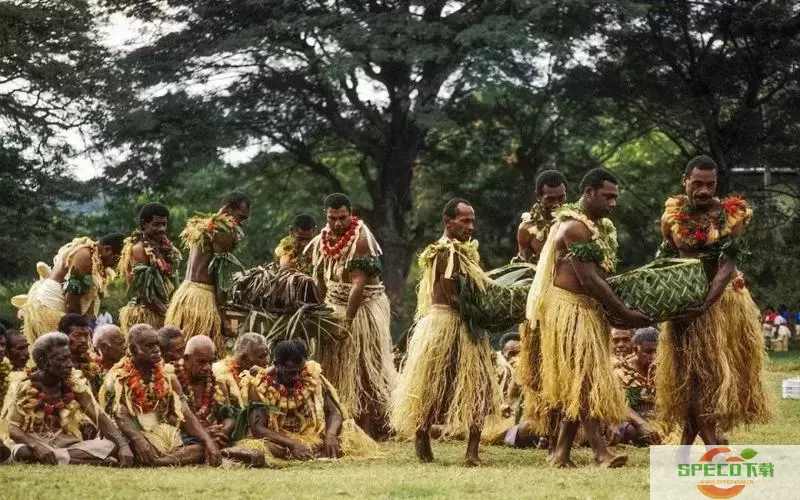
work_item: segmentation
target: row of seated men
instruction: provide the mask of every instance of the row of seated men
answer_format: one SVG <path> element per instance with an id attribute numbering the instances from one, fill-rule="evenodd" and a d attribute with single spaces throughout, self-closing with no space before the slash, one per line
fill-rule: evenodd
<path id="1" fill-rule="evenodd" d="M 82 316 L 70 314 L 63 317 L 58 331 L 39 337 L 30 349 L 34 366 L 28 367 L 17 349 L 17 334 L 3 335 L 4 353 L 14 354 L 11 358 L 4 357 L 0 387 L 5 394 L 0 421 L 3 459 L 26 463 L 162 466 L 197 464 L 220 465 L 223 459 L 258 467 L 272 464 L 275 458 L 305 460 L 321 457 L 366 456 L 373 454 L 378 447 L 341 409 L 335 389 L 326 381 L 317 362 L 310 361 L 303 341 L 284 341 L 275 345 L 273 363 L 268 365 L 268 348 L 262 335 L 246 332 L 237 339 L 232 356 L 218 360 L 212 339 L 198 335 L 185 343 L 180 330 L 166 327 L 158 332 L 146 324 L 132 326 L 126 339 L 115 325 L 97 327 L 93 336 L 94 351 L 90 349 L 90 328 Z"/>

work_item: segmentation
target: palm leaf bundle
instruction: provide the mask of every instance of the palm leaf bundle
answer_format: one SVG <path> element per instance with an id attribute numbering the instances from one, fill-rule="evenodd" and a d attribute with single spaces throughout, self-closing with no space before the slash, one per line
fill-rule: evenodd
<path id="1" fill-rule="evenodd" d="M 218 288 L 228 293 L 232 287 L 234 275 L 244 270 L 244 266 L 233 253 L 227 252 L 223 253 L 215 253 L 209 265 L 209 273 L 212 279 Z"/>
<path id="2" fill-rule="evenodd" d="M 149 304 L 156 302 L 168 303 L 169 298 L 169 294 L 164 281 L 158 269 L 154 266 L 142 264 L 135 264 L 131 270 L 131 285 L 129 289 L 137 291 L 138 295 L 142 298 Z"/>
<path id="3" fill-rule="evenodd" d="M 319 298 L 313 279 L 304 273 L 291 269 L 280 270 L 277 265 L 272 264 L 267 266 L 258 266 L 236 274 L 229 295 L 229 301 L 235 308 L 243 311 L 245 315 L 241 325 L 245 330 L 260 333 L 270 342 L 296 338 L 303 339 L 311 347 L 318 344 L 320 337 L 324 335 L 334 338 L 340 330 L 332 311 L 327 308 Z"/>
<path id="4" fill-rule="evenodd" d="M 708 291 L 708 283 L 702 261 L 698 259 L 680 259 L 671 258 L 657 260 L 647 265 L 606 280 L 617 295 L 628 307 L 641 311 L 656 322 L 661 322 L 691 306 L 699 304 L 703 301 Z"/>
<path id="5" fill-rule="evenodd" d="M 532 282 L 533 266 L 523 263 L 509 265 L 487 272 L 488 277 L 494 276 L 498 278 L 488 280 L 483 291 L 471 286 L 465 279 L 461 279 L 460 294 L 460 309 L 461 315 L 469 325 L 471 330 L 482 329 L 494 333 L 504 332 L 525 320 L 525 312 L 528 292 Z"/>

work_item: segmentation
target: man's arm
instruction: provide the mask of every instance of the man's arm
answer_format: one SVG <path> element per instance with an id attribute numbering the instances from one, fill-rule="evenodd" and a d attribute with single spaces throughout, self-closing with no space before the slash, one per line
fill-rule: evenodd
<path id="1" fill-rule="evenodd" d="M 323 390 L 325 420 L 326 424 L 325 439 L 324 445 L 326 456 L 330 458 L 337 458 L 341 455 L 339 441 L 339 433 L 341 429 L 342 421 L 342 416 L 339 407 L 335 404 L 327 390 Z"/>
<path id="2" fill-rule="evenodd" d="M 158 455 L 157 451 L 146 439 L 143 435 L 124 404 L 121 404 L 119 408 L 114 414 L 116 424 L 119 429 L 130 441 L 133 452 L 138 462 L 143 465 L 153 465 Z"/>
<path id="3" fill-rule="evenodd" d="M 346 310 L 346 321 L 351 322 L 357 313 L 363 301 L 363 293 L 369 279 L 369 275 L 363 269 L 351 269 L 349 272 L 352 285 L 348 299 L 348 304 Z M 354 253 L 354 258 L 370 258 L 375 257 L 369 254 L 369 248 L 366 235 L 362 233 L 356 243 L 356 249 Z"/>
<path id="4" fill-rule="evenodd" d="M 251 406 L 249 418 L 251 431 L 255 437 L 264 439 L 279 446 L 289 449 L 291 453 L 296 459 L 307 460 L 313 459 L 313 453 L 311 449 L 301 442 L 279 433 L 269 428 L 267 424 L 267 410 L 263 408 L 253 407 Z M 250 387 L 250 401 L 261 401 L 254 387 Z"/>
<path id="5" fill-rule="evenodd" d="M 626 322 L 626 326 L 639 327 L 647 326 L 651 321 L 640 312 L 629 309 L 616 295 L 608 284 L 600 275 L 597 263 L 574 257 L 568 260 L 574 272 L 586 294 L 598 301 L 612 313 Z M 558 239 L 563 242 L 564 246 L 568 251 L 573 244 L 587 244 L 591 242 L 591 233 L 585 225 L 579 222 L 569 222 L 559 230 Z"/>
<path id="6" fill-rule="evenodd" d="M 10 438 L 17 444 L 22 444 L 30 448 L 38 462 L 51 465 L 57 465 L 58 461 L 53 450 L 25 432 L 19 426 L 24 419 L 17 411 L 15 402 L 14 402 L 8 418 Z"/>
<path id="7" fill-rule="evenodd" d="M 92 421 L 97 422 L 99 428 L 103 436 L 112 441 L 117 445 L 118 456 L 121 466 L 128 467 L 133 465 L 133 454 L 128 444 L 127 440 L 111 420 L 104 412 L 100 411 L 98 406 L 93 400 L 88 392 L 76 393 L 76 400 L 80 405 L 84 412 Z"/>
<path id="8" fill-rule="evenodd" d="M 531 244 L 532 236 L 528 230 L 525 223 L 521 223 L 518 228 L 517 235 L 518 251 L 518 255 L 527 262 L 530 262 L 533 256 Z"/>
<path id="9" fill-rule="evenodd" d="M 70 280 L 82 277 L 87 277 L 91 280 L 92 268 L 92 256 L 90 248 L 82 248 L 75 253 L 72 267 L 69 268 Z M 82 314 L 81 299 L 84 293 L 79 293 L 71 287 L 68 282 L 65 297 L 65 305 L 67 313 L 75 313 Z"/>
<path id="10" fill-rule="evenodd" d="M 181 405 L 183 419 L 182 428 L 188 434 L 198 439 L 203 443 L 205 450 L 205 456 L 206 464 L 215 467 L 221 465 L 221 457 L 219 449 L 215 441 L 202 425 L 186 403 Z M 170 382 L 174 394 L 173 397 L 182 397 L 183 393 L 179 383 L 176 377 L 170 377 Z"/>
<path id="11" fill-rule="evenodd" d="M 133 246 L 131 254 L 131 266 L 138 264 L 148 266 L 152 265 L 142 243 L 138 243 Z M 147 308 L 159 315 L 163 316 L 166 314 L 167 308 L 163 302 L 156 300 L 146 304 Z M 131 273 L 132 269 L 125 272 Z M 130 277 L 129 279 L 129 285 L 130 283 Z"/>

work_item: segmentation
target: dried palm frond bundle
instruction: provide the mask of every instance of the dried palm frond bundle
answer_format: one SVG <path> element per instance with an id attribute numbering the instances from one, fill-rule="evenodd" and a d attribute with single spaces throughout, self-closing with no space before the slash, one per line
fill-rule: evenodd
<path id="1" fill-rule="evenodd" d="M 524 321 L 527 297 L 535 267 L 529 264 L 520 263 L 509 265 L 487 272 L 487 276 L 497 276 L 497 278 L 488 280 L 483 291 L 469 285 L 466 280 L 461 280 L 460 293 L 460 310 L 462 318 L 466 320 L 472 331 L 476 328 L 485 329 L 492 333 L 501 333 Z"/>
<path id="2" fill-rule="evenodd" d="M 324 335 L 334 338 L 340 334 L 340 329 L 331 309 L 327 308 L 319 298 L 313 279 L 308 275 L 293 269 L 281 269 L 276 265 L 272 264 L 267 266 L 258 266 L 235 275 L 229 297 L 230 304 L 245 315 L 240 324 L 240 330 L 261 333 L 270 342 L 296 338 L 302 339 L 312 348 L 319 343 L 319 338 Z"/>
<path id="3" fill-rule="evenodd" d="M 679 259 L 671 258 L 658 260 L 639 268 L 607 279 L 608 283 L 622 301 L 629 307 L 643 312 L 656 322 L 661 322 L 679 313 L 687 308 L 701 303 L 708 292 L 708 283 L 702 262 L 698 259 Z"/>

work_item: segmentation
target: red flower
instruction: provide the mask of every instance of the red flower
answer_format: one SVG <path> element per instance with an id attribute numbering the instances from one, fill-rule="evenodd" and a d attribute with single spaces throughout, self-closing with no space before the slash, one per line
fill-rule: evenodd
<path id="1" fill-rule="evenodd" d="M 234 218 L 232 218 L 231 221 L 231 225 L 234 227 L 238 226 L 239 224 L 238 220 Z"/>
<path id="2" fill-rule="evenodd" d="M 213 221 L 210 221 L 207 225 L 207 230 L 213 232 L 216 230 L 216 226 Z"/>
<path id="3" fill-rule="evenodd" d="M 697 241 L 702 242 L 706 241 L 707 237 L 707 235 L 703 232 L 699 230 L 695 230 L 692 234 L 693 238 Z"/>
<path id="4" fill-rule="evenodd" d="M 278 388 L 278 392 L 282 395 L 280 396 L 284 396 L 284 397 L 288 395 L 288 390 L 283 386 L 281 386 Z"/>

